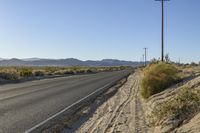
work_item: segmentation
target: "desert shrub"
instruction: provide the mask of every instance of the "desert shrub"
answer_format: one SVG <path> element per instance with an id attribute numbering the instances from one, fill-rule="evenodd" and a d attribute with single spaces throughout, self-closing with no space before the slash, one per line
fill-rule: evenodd
<path id="1" fill-rule="evenodd" d="M 85 70 L 77 70 L 76 73 L 79 74 L 84 74 L 85 72 Z"/>
<path id="2" fill-rule="evenodd" d="M 82 68 L 78 66 L 74 66 L 69 68 L 74 71 L 75 71 L 75 72 L 80 70 Z"/>
<path id="3" fill-rule="evenodd" d="M 4 72 L 0 72 L 0 78 L 6 80 L 18 80 L 19 78 L 18 74 L 13 72 L 8 72 L 10 73 Z"/>
<path id="4" fill-rule="evenodd" d="M 144 72 L 144 78 L 142 79 L 141 86 L 141 95 L 145 98 L 147 98 L 166 89 L 168 87 L 173 84 L 179 80 L 178 73 L 178 72 L 177 68 L 170 64 L 168 64 L 160 62 L 161 63 L 156 64 L 152 64 L 148 66 L 148 67 L 143 70 Z"/>
<path id="5" fill-rule="evenodd" d="M 45 67 L 45 71 L 48 73 L 52 74 L 56 72 L 58 69 L 57 67 Z"/>
<path id="6" fill-rule="evenodd" d="M 130 67 L 126 66 L 121 66 L 120 65 L 119 70 L 124 70 Z"/>
<path id="7" fill-rule="evenodd" d="M 159 125 L 164 121 L 169 118 L 173 117 L 174 119 L 178 119 L 181 121 L 192 115 L 194 115 L 200 108 L 200 95 L 199 91 L 188 89 L 190 88 L 182 88 L 178 94 L 174 97 L 160 105 L 156 106 L 152 112 L 152 118 L 154 118 L 154 120 L 151 124 L 155 125 Z"/>
<path id="8" fill-rule="evenodd" d="M 64 74 L 69 75 L 73 75 L 74 73 L 74 71 L 70 70 L 68 70 L 64 72 Z"/>
<path id="9" fill-rule="evenodd" d="M 34 74 L 36 76 L 44 76 L 45 75 L 43 71 L 35 71 Z"/>
<path id="10" fill-rule="evenodd" d="M 117 67 L 105 67 L 104 70 L 107 71 L 115 71 L 119 68 Z"/>
<path id="11" fill-rule="evenodd" d="M 85 73 L 93 73 L 96 72 L 91 69 L 89 69 L 85 71 L 87 72 Z"/>
<path id="12" fill-rule="evenodd" d="M 153 58 L 150 62 L 150 64 L 158 64 L 159 62 L 159 60 L 155 58 Z"/>
<path id="13" fill-rule="evenodd" d="M 29 77 L 33 76 L 32 70 L 27 68 L 23 68 L 22 70 L 21 68 L 20 75 L 22 77 Z"/>
<path id="14" fill-rule="evenodd" d="M 52 74 L 54 75 L 62 75 L 64 73 L 61 71 L 57 71 Z"/>
<path id="15" fill-rule="evenodd" d="M 198 66 L 198 64 L 194 62 L 193 62 L 189 65 L 192 66 Z"/>

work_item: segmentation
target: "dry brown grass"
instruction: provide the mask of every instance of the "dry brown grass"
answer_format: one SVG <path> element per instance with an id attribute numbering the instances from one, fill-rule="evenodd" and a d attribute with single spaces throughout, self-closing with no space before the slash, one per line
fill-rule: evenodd
<path id="1" fill-rule="evenodd" d="M 200 91 L 198 90 L 193 90 L 189 88 L 183 88 L 176 94 L 177 95 L 164 103 L 154 108 L 153 113 L 152 111 L 152 116 L 154 119 L 151 124 L 155 125 L 159 125 L 163 123 L 166 120 L 170 118 L 176 120 L 182 121 L 188 117 L 192 116 L 193 115 L 200 110 Z"/>
<path id="2" fill-rule="evenodd" d="M 180 72 L 179 73 L 182 79 L 183 78 L 184 78 L 199 74 L 200 74 L 200 66 L 193 66 L 187 65 L 189 66 L 177 66 L 177 68 L 178 68 Z"/>

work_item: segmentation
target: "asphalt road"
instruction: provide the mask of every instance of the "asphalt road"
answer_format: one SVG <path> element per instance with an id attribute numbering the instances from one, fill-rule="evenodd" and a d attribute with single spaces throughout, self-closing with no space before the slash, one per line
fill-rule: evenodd
<path id="1" fill-rule="evenodd" d="M 22 133 L 33 127 L 39 123 L 45 120 L 60 111 L 81 99 L 90 94 L 96 90 L 108 84 L 113 83 L 120 79 L 132 71 L 128 70 L 123 70 L 125 71 L 106 72 L 94 74 L 86 75 L 81 75 L 66 77 L 51 79 L 36 81 L 14 84 L 0 86 L 0 133 Z"/>

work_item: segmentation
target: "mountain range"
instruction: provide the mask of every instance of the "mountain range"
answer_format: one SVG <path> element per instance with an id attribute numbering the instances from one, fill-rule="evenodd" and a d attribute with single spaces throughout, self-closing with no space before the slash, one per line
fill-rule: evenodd
<path id="1" fill-rule="evenodd" d="M 128 61 L 113 59 L 105 59 L 97 61 L 90 60 L 84 61 L 72 58 L 62 59 L 44 59 L 36 58 L 20 59 L 14 58 L 10 59 L 6 59 L 0 58 L 0 66 L 92 66 L 96 67 L 101 66 L 130 66 L 135 67 L 140 66 L 144 63 L 142 62 L 132 61 Z"/>

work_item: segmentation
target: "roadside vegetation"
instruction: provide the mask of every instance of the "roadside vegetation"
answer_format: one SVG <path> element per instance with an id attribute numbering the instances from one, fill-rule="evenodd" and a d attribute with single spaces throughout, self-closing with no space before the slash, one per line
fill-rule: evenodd
<path id="1" fill-rule="evenodd" d="M 152 117 L 154 118 L 151 124 L 156 125 L 160 125 L 165 121 L 168 119 L 176 120 L 176 119 L 180 122 L 181 122 L 189 117 L 191 117 L 195 115 L 200 109 L 200 90 L 197 90 L 189 88 L 183 88 L 175 95 L 177 96 L 173 97 L 165 102 L 165 103 L 155 107 L 153 111 L 152 112 Z"/>
<path id="2" fill-rule="evenodd" d="M 171 62 L 168 56 L 164 58 L 166 58 L 166 62 L 161 62 L 155 59 L 152 60 L 152 61 L 147 67 L 142 70 L 144 77 L 141 82 L 141 95 L 146 99 L 153 95 L 163 91 L 168 88 L 168 87 L 181 81 L 187 78 L 190 78 L 195 76 L 200 75 L 200 64 L 196 64 L 193 62 L 190 64 L 182 64 Z"/>
<path id="3" fill-rule="evenodd" d="M 29 79 L 41 77 L 48 77 L 59 76 L 63 76 L 79 74 L 85 74 L 102 72 L 113 71 L 123 70 L 129 68 L 128 66 L 110 67 L 84 67 L 74 66 L 72 67 L 0 67 L 0 84 L 1 82 L 10 81 L 19 81 L 25 79 Z"/>
<path id="4" fill-rule="evenodd" d="M 172 64 L 161 62 L 157 62 L 149 65 L 148 67 L 144 68 L 143 73 L 144 73 L 144 77 L 141 82 L 141 94 L 145 99 L 148 98 L 153 95 L 163 91 L 164 90 L 168 87 L 172 85 L 180 80 L 180 78 L 178 74 L 178 69 Z"/>
<path id="5" fill-rule="evenodd" d="M 161 62 L 157 60 L 153 60 L 147 67 L 141 69 L 143 76 L 141 80 L 141 88 L 140 92 L 146 103 L 146 117 L 147 123 L 150 128 L 154 129 L 158 132 L 171 132 L 176 130 L 181 127 L 192 119 L 198 114 L 200 113 L 200 64 L 190 63 L 192 64 L 186 64 L 174 63 L 169 60 L 165 62 Z M 189 124 L 194 124 L 193 122 Z"/>

